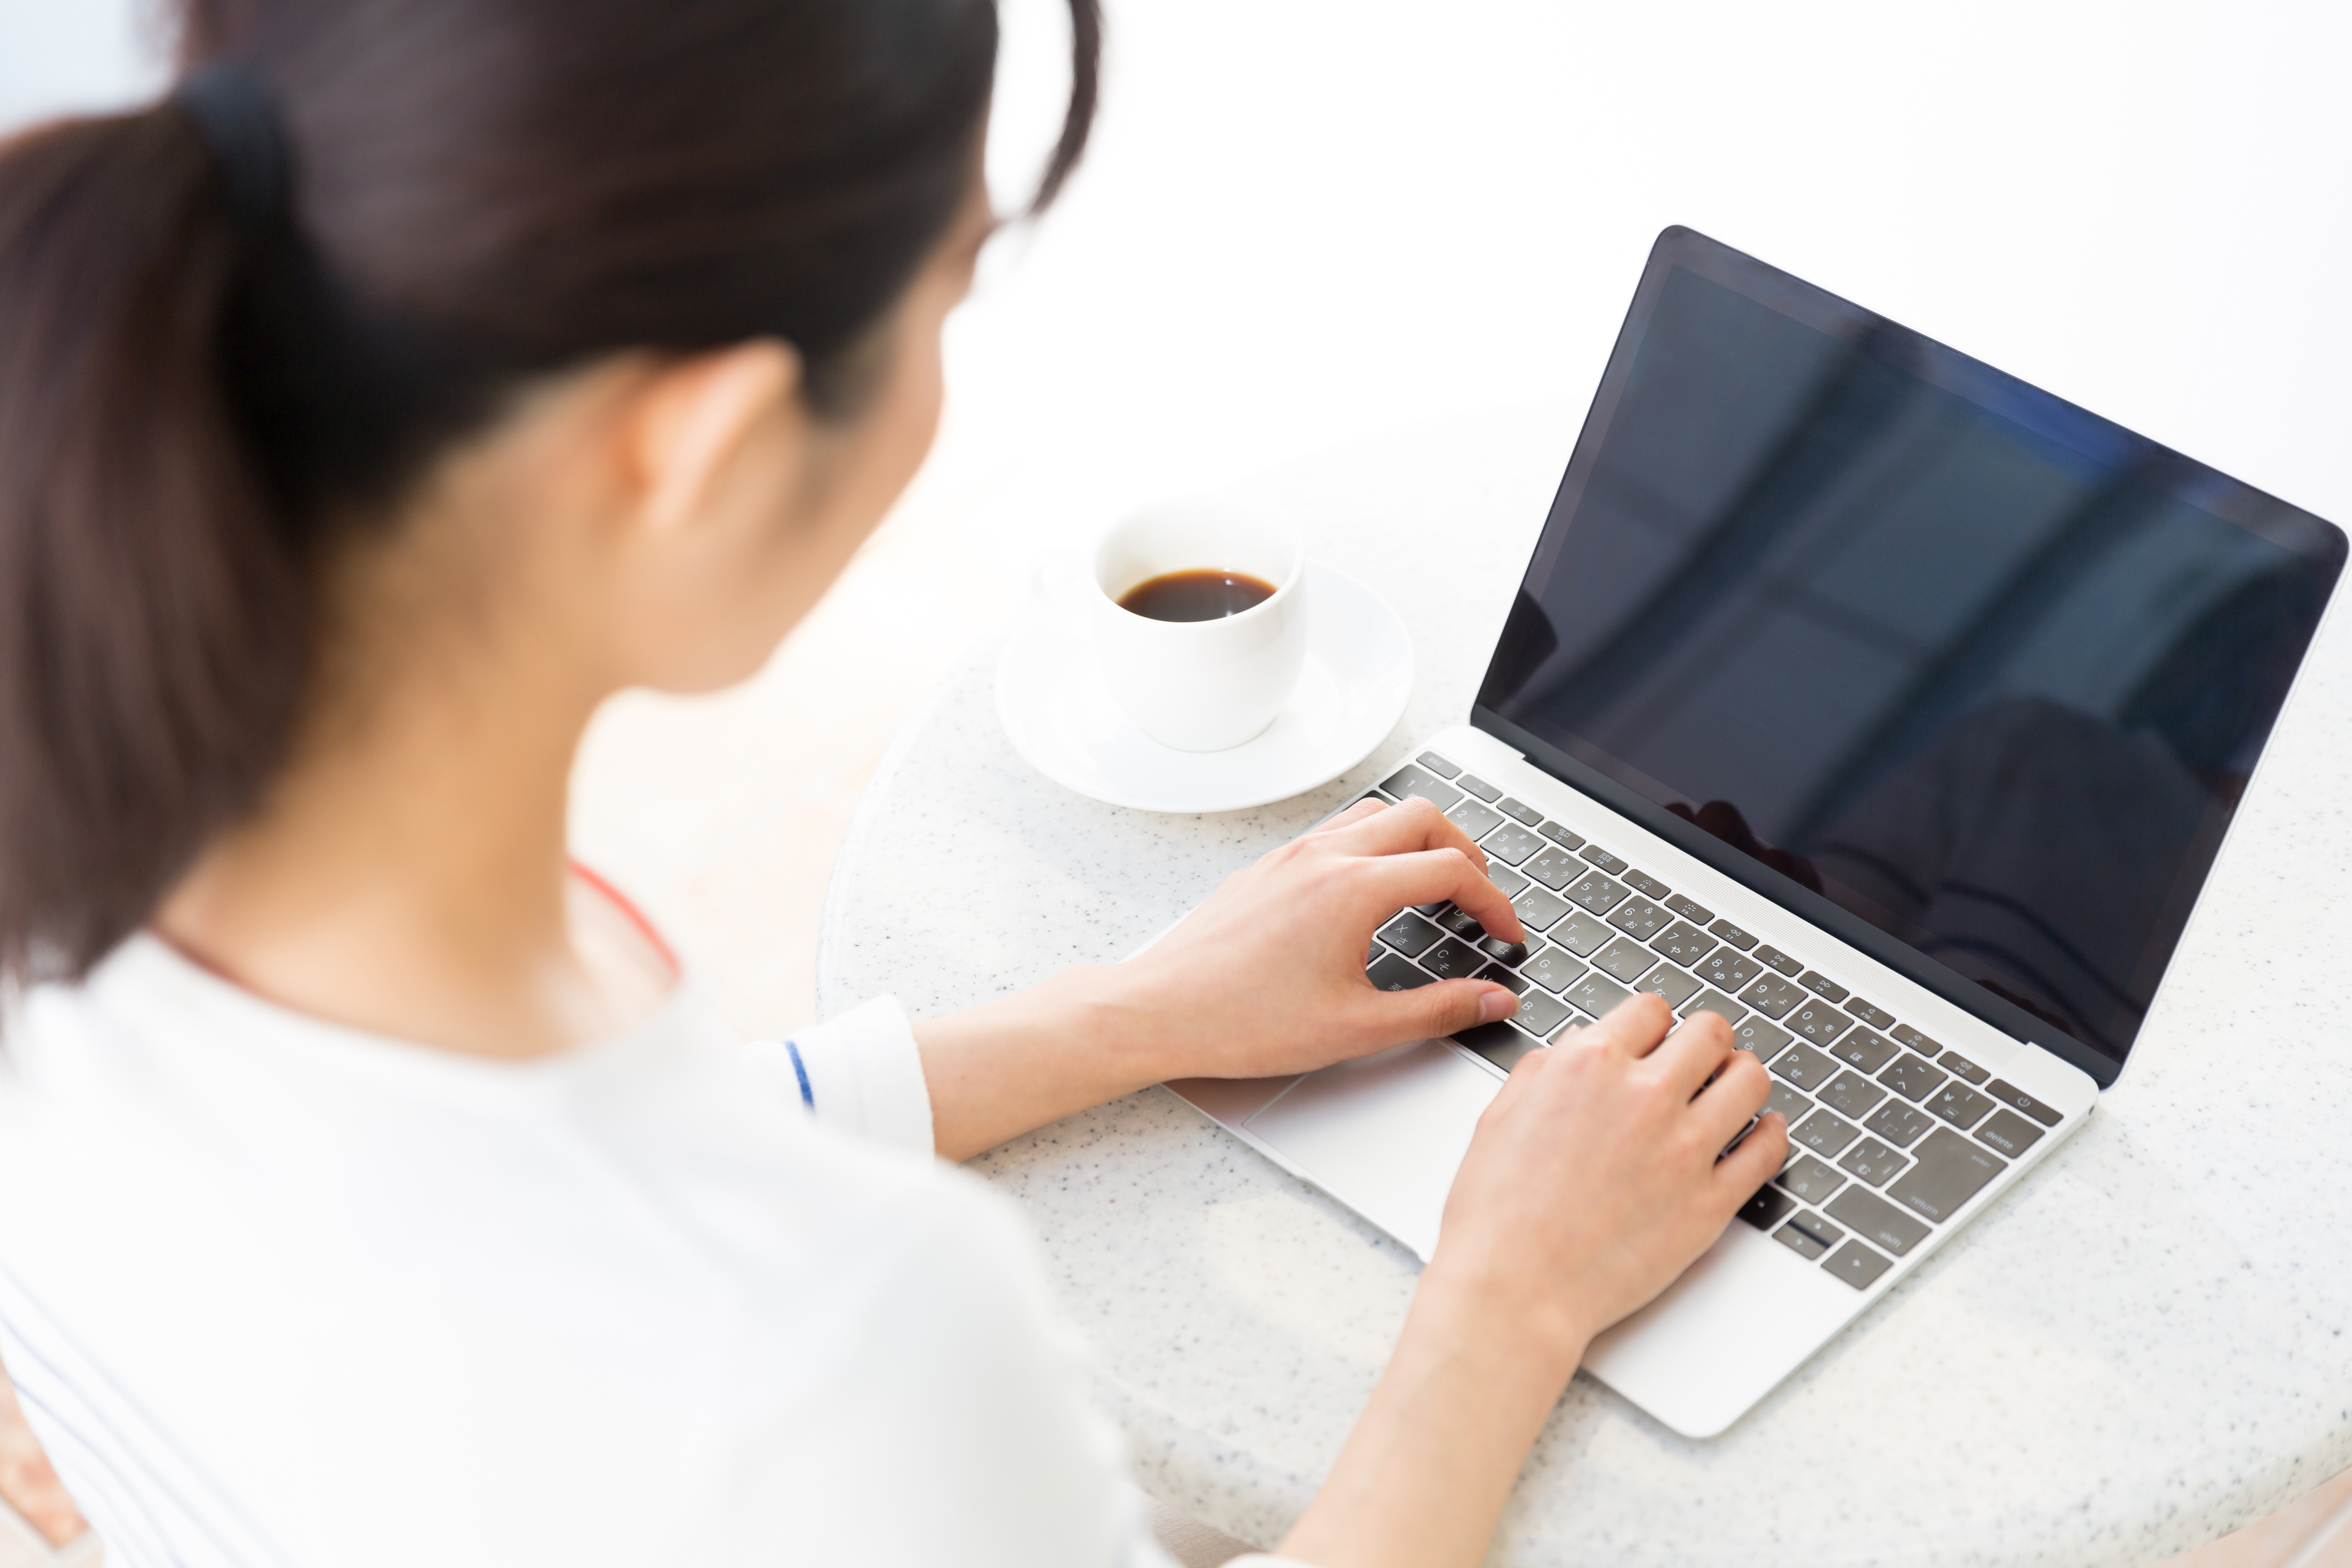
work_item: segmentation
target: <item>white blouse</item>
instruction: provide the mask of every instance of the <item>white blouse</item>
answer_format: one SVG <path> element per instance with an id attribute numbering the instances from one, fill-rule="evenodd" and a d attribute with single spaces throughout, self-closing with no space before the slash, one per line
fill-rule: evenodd
<path id="1" fill-rule="evenodd" d="M 40 1438 L 118 1567 L 236 1565 L 806 1564 L 1067 1568 L 1160 1568 L 1115 1435 L 1086 1405 L 1081 1350 L 1051 1307 L 1034 1244 L 1006 1202 L 931 1156 L 931 1110 L 911 1031 L 896 1003 L 879 1000 L 777 1044 L 738 1046 L 686 982 L 653 1018 L 624 1037 L 533 1064 L 494 1064 L 322 1022 L 264 1002 L 142 935 L 77 987 L 41 987 L 12 1011 L 0 1041 L 0 1353 Z"/>

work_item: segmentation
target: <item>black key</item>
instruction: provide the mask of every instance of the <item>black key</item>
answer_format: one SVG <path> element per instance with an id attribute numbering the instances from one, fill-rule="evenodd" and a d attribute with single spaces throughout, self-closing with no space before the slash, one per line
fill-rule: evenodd
<path id="1" fill-rule="evenodd" d="M 1792 1128 L 1813 1110 L 1811 1102 L 1799 1090 L 1785 1082 L 1776 1081 L 1763 1110 L 1779 1112 Z"/>
<path id="2" fill-rule="evenodd" d="M 1493 859 L 1498 859 L 1508 865 L 1517 866 L 1545 847 L 1545 841 L 1528 828 L 1516 824 L 1506 824 L 1489 834 L 1480 842 L 1480 848 Z"/>
<path id="3" fill-rule="evenodd" d="M 1874 1027 L 1882 1030 L 1893 1026 L 1895 1020 L 1892 1015 L 1859 997 L 1854 997 L 1844 1003 L 1845 1010 Z"/>
<path id="4" fill-rule="evenodd" d="M 2004 1080 L 1995 1079 L 1987 1088 L 1986 1092 L 2003 1104 L 2023 1112 L 2045 1127 L 2055 1127 L 2063 1118 L 2057 1110 L 2035 1100 Z"/>
<path id="5" fill-rule="evenodd" d="M 1759 1230 L 1769 1232 L 1796 1206 L 1795 1201 L 1768 1184 L 1759 1189 L 1738 1213 L 1738 1217 Z"/>
<path id="6" fill-rule="evenodd" d="M 1433 752 L 1425 752 L 1416 760 L 1421 765 L 1435 774 L 1449 780 L 1456 777 L 1463 772 L 1460 767 Z"/>
<path id="7" fill-rule="evenodd" d="M 1899 1147 L 1907 1147 L 1936 1123 L 1926 1114 L 1898 1100 L 1890 1100 L 1867 1119 L 1864 1124 L 1868 1130 Z"/>
<path id="8" fill-rule="evenodd" d="M 1548 1038 L 1572 1016 L 1569 1008 L 1541 991 L 1529 991 L 1520 994 L 1518 1011 L 1512 1020 L 1525 1029 Z"/>
<path id="9" fill-rule="evenodd" d="M 1915 1167 L 1888 1188 L 1889 1198 L 1937 1223 L 1948 1219 L 2005 1168 L 2006 1162 L 1953 1131 L 1940 1128 L 1914 1151 Z"/>
<path id="10" fill-rule="evenodd" d="M 1733 1032 L 1736 1047 L 1750 1050 L 1760 1060 L 1768 1062 L 1792 1038 L 1787 1032 L 1759 1016 L 1751 1015 L 1734 1025 Z"/>
<path id="11" fill-rule="evenodd" d="M 1827 1207 L 1830 1215 L 1891 1253 L 1901 1257 L 1927 1236 L 1929 1227 L 1859 1185 L 1850 1185 Z"/>
<path id="12" fill-rule="evenodd" d="M 1876 1071 L 1897 1054 L 1899 1048 L 1884 1037 L 1868 1028 L 1854 1028 L 1830 1047 L 1832 1054 L 1868 1073 Z"/>
<path id="13" fill-rule="evenodd" d="M 1810 1092 L 1816 1090 L 1838 1073 L 1838 1065 L 1832 1058 L 1808 1046 L 1797 1045 L 1776 1058 L 1771 1065 L 1771 1071 Z"/>
<path id="14" fill-rule="evenodd" d="M 1413 906 L 1415 911 L 1426 917 L 1434 918 L 1443 911 L 1452 907 L 1449 900 L 1442 900 Z"/>
<path id="15" fill-rule="evenodd" d="M 2012 1159 L 2023 1152 L 2042 1135 L 2042 1130 L 2015 1112 L 2002 1108 L 1974 1132 L 1978 1139 Z"/>
<path id="16" fill-rule="evenodd" d="M 1843 1003 L 1851 993 L 1817 972 L 1808 970 L 1799 977 L 1799 984 L 1832 1003 Z"/>
<path id="17" fill-rule="evenodd" d="M 1735 949 L 1745 952 L 1756 946 L 1757 938 L 1727 920 L 1717 920 L 1708 927 L 1712 933 Z"/>
<path id="18" fill-rule="evenodd" d="M 1927 1101 L 1927 1108 L 1932 1114 L 1963 1130 L 1973 1126 L 1992 1109 L 1993 1103 L 1989 1098 L 1954 1079 Z"/>
<path id="19" fill-rule="evenodd" d="M 1442 809 L 1452 805 L 1463 798 L 1460 791 L 1450 786 L 1423 768 L 1408 764 L 1381 783 L 1379 787 L 1387 794 L 1400 800 L 1417 795 L 1431 801 Z"/>
<path id="20" fill-rule="evenodd" d="M 1886 1098 L 1886 1091 L 1872 1082 L 1860 1072 L 1849 1068 L 1841 1071 L 1817 1092 L 1822 1101 L 1857 1121 Z"/>
<path id="21" fill-rule="evenodd" d="M 1986 1069 L 1955 1051 L 1947 1050 L 1937 1058 L 1938 1065 L 1944 1067 L 1957 1077 L 1973 1085 L 1984 1085 L 1990 1075 Z"/>
<path id="22" fill-rule="evenodd" d="M 1712 912 L 1684 895 L 1675 895 L 1663 900 L 1675 914 L 1699 927 L 1705 927 L 1713 919 Z"/>
<path id="23" fill-rule="evenodd" d="M 1391 953 L 1383 955 L 1373 963 L 1367 971 L 1367 976 L 1376 988 L 1391 992 L 1405 991 L 1433 983 L 1432 976 L 1401 956 Z"/>
<path id="24" fill-rule="evenodd" d="M 1825 1202 L 1845 1181 L 1845 1177 L 1827 1163 L 1811 1154 L 1799 1154 L 1778 1177 L 1779 1184 L 1804 1202 L 1816 1205 Z"/>
<path id="25" fill-rule="evenodd" d="M 1540 812 L 1512 797 L 1507 796 L 1494 803 L 1497 808 L 1509 816 L 1531 828 L 1539 826 L 1543 819 Z"/>
<path id="26" fill-rule="evenodd" d="M 1637 891 L 1654 900 L 1664 901 L 1672 896 L 1672 889 L 1661 881 L 1641 871 L 1629 869 L 1622 874 L 1622 879 Z"/>
<path id="27" fill-rule="evenodd" d="M 1602 921 L 1591 913 L 1577 910 L 1546 930 L 1549 940 L 1587 959 L 1600 947 L 1616 934 Z"/>
<path id="28" fill-rule="evenodd" d="M 1908 1026 L 1898 1026 L 1889 1032 L 1895 1040 L 1931 1059 L 1942 1054 L 1944 1047 L 1937 1042 Z"/>
<path id="29" fill-rule="evenodd" d="M 1531 885 L 1527 878 L 1507 867 L 1490 859 L 1486 871 L 1487 879 L 1508 899 L 1515 899 Z"/>
<path id="30" fill-rule="evenodd" d="M 1739 999 L 1758 1012 L 1777 1021 L 1796 1006 L 1805 994 L 1787 981 L 1769 974 L 1762 975 L 1739 994 Z"/>
<path id="31" fill-rule="evenodd" d="M 1458 825 L 1474 840 L 1481 838 L 1505 821 L 1500 814 L 1473 800 L 1464 799 L 1445 810 L 1445 815 Z"/>
<path id="32" fill-rule="evenodd" d="M 1818 1214 L 1804 1210 L 1773 1233 L 1774 1238 L 1809 1259 L 1821 1258 L 1845 1235 L 1843 1230 L 1824 1221 Z"/>
<path id="33" fill-rule="evenodd" d="M 1711 987 L 1705 987 L 1696 1000 L 1682 1011 L 1685 1018 L 1701 1010 L 1715 1012 L 1735 1026 L 1749 1013 L 1746 1007 Z"/>
<path id="34" fill-rule="evenodd" d="M 1454 781 L 1464 790 L 1475 796 L 1481 801 L 1492 804 L 1501 796 L 1500 789 L 1474 775 L 1465 773 L 1455 777 Z"/>
<path id="35" fill-rule="evenodd" d="M 1437 917 L 1437 923 L 1454 935 L 1472 940 L 1483 939 L 1485 932 L 1483 925 L 1475 916 L 1457 907 L 1452 907 Z"/>
<path id="36" fill-rule="evenodd" d="M 1792 1141 L 1797 1144 L 1812 1149 L 1825 1155 L 1834 1157 L 1862 1134 L 1859 1129 L 1829 1110 L 1817 1110 L 1791 1132 Z"/>
<path id="37" fill-rule="evenodd" d="M 1530 885 L 1512 896 L 1513 907 L 1528 928 L 1536 931 L 1547 930 L 1568 911 L 1570 905 L 1540 888 Z"/>
<path id="38" fill-rule="evenodd" d="M 1621 874 L 1629 868 L 1627 862 L 1612 855 L 1596 844 L 1590 845 L 1581 851 L 1581 858 L 1610 874 Z"/>
<path id="39" fill-rule="evenodd" d="M 1756 949 L 1753 956 L 1769 967 L 1793 979 L 1804 971 L 1801 963 L 1776 948 L 1768 944 Z"/>
<path id="40" fill-rule="evenodd" d="M 1882 1186 L 1908 1163 L 1904 1156 L 1875 1138 L 1865 1138 L 1847 1152 L 1838 1163 L 1841 1167 L 1872 1187 Z"/>
<path id="41" fill-rule="evenodd" d="M 1481 940 L 1476 945 L 1486 957 L 1497 963 L 1516 969 L 1528 956 L 1529 947 L 1526 942 L 1510 942 L 1490 936 Z"/>
<path id="42" fill-rule="evenodd" d="M 1436 927 L 1411 911 L 1406 911 L 1392 920 L 1378 932 L 1381 942 L 1410 957 L 1416 956 L 1441 939 L 1444 933 Z"/>
<path id="43" fill-rule="evenodd" d="M 1658 994 L 1673 1008 L 1678 1008 L 1702 988 L 1699 982 L 1682 971 L 1667 964 L 1659 963 L 1633 984 L 1633 990 Z"/>
<path id="44" fill-rule="evenodd" d="M 1656 957 L 1631 937 L 1620 935 L 1591 959 L 1594 965 L 1618 980 L 1629 984 L 1656 963 Z"/>
<path id="45" fill-rule="evenodd" d="M 1572 850 L 1581 848 L 1586 842 L 1584 838 L 1555 822 L 1545 821 L 1538 829 L 1547 837 Z"/>
<path id="46" fill-rule="evenodd" d="M 1701 978 L 1727 993 L 1736 994 L 1762 972 L 1760 967 L 1727 945 L 1713 952 L 1691 965 Z"/>
<path id="47" fill-rule="evenodd" d="M 1824 1271 L 1858 1289 L 1866 1289 L 1891 1267 L 1891 1262 L 1857 1240 L 1850 1240 L 1822 1265 Z"/>
<path id="48" fill-rule="evenodd" d="M 1566 892 L 1569 900 L 1597 914 L 1606 914 L 1629 895 L 1628 890 L 1598 870 L 1589 872 Z"/>
<path id="49" fill-rule="evenodd" d="M 1826 1046 L 1848 1030 L 1853 1021 L 1843 1013 L 1835 1011 L 1824 1001 L 1806 1001 L 1780 1021 L 1799 1037 L 1818 1045 Z"/>
<path id="50" fill-rule="evenodd" d="M 1565 999 L 1595 1018 L 1600 1017 L 1628 998 L 1630 993 L 1599 973 L 1591 973 L 1562 993 Z"/>
<path id="51" fill-rule="evenodd" d="M 1457 938 L 1448 938 L 1424 954 L 1421 960 L 1423 966 L 1442 979 L 1466 977 L 1475 973 L 1485 963 L 1484 955 Z"/>
<path id="52" fill-rule="evenodd" d="M 1505 1021 L 1476 1026 L 1455 1035 L 1454 1038 L 1507 1071 L 1530 1051 L 1542 1048 L 1541 1043 Z"/>
<path id="53" fill-rule="evenodd" d="M 1717 945 L 1717 941 L 1685 920 L 1678 920 L 1650 943 L 1654 951 L 1679 964 L 1688 968 Z"/>
<path id="54" fill-rule="evenodd" d="M 1521 965 L 1519 973 L 1551 993 L 1558 994 L 1586 973 L 1591 967 L 1557 946 L 1548 946 Z"/>
<path id="55" fill-rule="evenodd" d="M 1563 848 L 1549 847 L 1520 864 L 1520 869 L 1555 892 L 1560 891 L 1587 872 L 1587 868 Z"/>
<path id="56" fill-rule="evenodd" d="M 1916 1056 L 1905 1053 L 1900 1058 L 1877 1075 L 1877 1079 L 1904 1098 L 1916 1103 L 1947 1081 L 1948 1075 Z"/>
<path id="57" fill-rule="evenodd" d="M 1610 923 L 1642 942 L 1646 942 L 1671 922 L 1673 917 L 1663 907 L 1643 897 L 1636 897 L 1625 900 L 1609 918 Z"/>
<path id="58" fill-rule="evenodd" d="M 1479 971 L 1473 978 L 1502 984 L 1517 995 L 1522 994 L 1528 989 L 1530 983 L 1519 973 L 1498 963 L 1490 963 Z"/>

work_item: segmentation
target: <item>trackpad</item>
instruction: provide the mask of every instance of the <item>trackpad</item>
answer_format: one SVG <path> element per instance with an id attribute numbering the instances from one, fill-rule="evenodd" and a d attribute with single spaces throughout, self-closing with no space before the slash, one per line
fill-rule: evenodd
<path id="1" fill-rule="evenodd" d="M 1427 1259 L 1436 1245 L 1443 1205 L 1482 1112 L 1500 1090 L 1501 1082 L 1439 1041 L 1423 1041 L 1311 1073 L 1242 1124 L 1251 1136 L 1274 1149 L 1339 1200 Z"/>

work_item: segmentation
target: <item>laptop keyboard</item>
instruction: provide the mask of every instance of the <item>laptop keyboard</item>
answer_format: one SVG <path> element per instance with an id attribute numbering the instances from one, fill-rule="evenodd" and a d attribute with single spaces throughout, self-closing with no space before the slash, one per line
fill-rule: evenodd
<path id="1" fill-rule="evenodd" d="M 2062 1120 L 2059 1113 L 1788 954 L 1433 752 L 1425 752 L 1376 786 L 1391 804 L 1416 795 L 1433 802 L 1481 845 L 1493 880 L 1513 903 L 1528 932 L 1524 944 L 1488 937 L 1475 918 L 1446 902 L 1403 910 L 1379 930 L 1368 960 L 1367 977 L 1387 991 L 1465 976 L 1502 983 L 1520 998 L 1517 1016 L 1455 1035 L 1458 1042 L 1507 1071 L 1522 1056 L 1603 1015 L 1639 990 L 1661 995 L 1681 1017 L 1713 1010 L 1730 1023 L 1736 1044 L 1763 1060 L 1776 1079 L 1767 1109 L 1781 1111 L 1790 1125 L 1790 1160 L 1741 1210 L 1738 1217 L 1855 1289 L 1865 1289 Z"/>

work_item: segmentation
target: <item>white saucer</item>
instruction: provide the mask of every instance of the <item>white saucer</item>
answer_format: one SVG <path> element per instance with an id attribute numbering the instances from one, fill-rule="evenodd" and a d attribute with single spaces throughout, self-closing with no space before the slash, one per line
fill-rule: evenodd
<path id="1" fill-rule="evenodd" d="M 1294 796 L 1334 778 L 1362 761 L 1384 739 L 1402 715 L 1412 689 L 1415 656 L 1408 631 L 1393 611 L 1369 589 L 1334 568 L 1310 562 L 1308 647 L 1302 674 L 1289 704 L 1258 737 L 1224 752 L 1202 753 L 1181 752 L 1152 740 L 1120 709 L 1095 668 L 1091 651 L 1064 616 L 1042 603 L 1013 636 L 999 662 L 995 692 L 1000 721 L 1016 750 L 1045 776 L 1078 793 L 1114 805 L 1154 812 L 1204 813 L 1243 809 Z"/>

